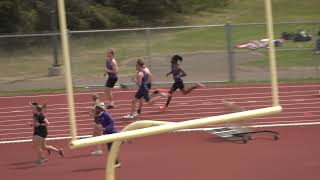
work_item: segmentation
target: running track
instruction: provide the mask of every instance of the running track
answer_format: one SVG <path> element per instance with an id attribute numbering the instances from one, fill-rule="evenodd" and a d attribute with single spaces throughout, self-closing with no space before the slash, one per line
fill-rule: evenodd
<path id="1" fill-rule="evenodd" d="M 265 126 L 269 125 L 274 126 L 284 125 L 287 127 L 271 127 L 281 133 L 281 139 L 276 142 L 263 138 L 244 145 L 223 142 L 204 132 L 195 132 L 173 133 L 135 140 L 133 144 L 125 145 L 121 152 L 121 159 L 126 162 L 118 172 L 119 179 L 189 179 L 197 180 L 212 179 L 244 179 L 248 180 L 286 179 L 294 180 L 309 179 L 318 179 L 320 172 L 316 170 L 320 168 L 320 157 L 319 153 L 320 146 L 316 144 L 320 126 L 301 126 L 305 123 L 315 124 L 319 122 L 320 114 L 319 110 L 320 103 L 317 94 L 320 85 L 314 84 L 281 84 L 280 89 L 280 100 L 284 109 L 283 113 L 267 117 L 252 119 L 252 124 Z M 189 96 L 182 96 L 178 94 L 173 100 L 171 108 L 166 112 L 160 113 L 157 107 L 145 106 L 141 120 L 160 120 L 177 122 L 192 119 L 223 114 L 227 113 L 220 101 L 225 100 L 236 102 L 247 109 L 253 109 L 271 106 L 270 88 L 266 85 L 233 86 L 218 86 L 195 91 Z M 91 149 L 86 149 L 73 151 L 67 150 L 67 156 L 63 161 L 53 156 L 45 167 L 36 167 L 42 170 L 35 178 L 32 151 L 29 143 L 0 145 L 2 152 L 0 169 L 4 168 L 4 179 L 16 179 L 24 175 L 31 179 L 43 178 L 50 179 L 65 178 L 84 179 L 95 178 L 102 179 L 104 171 L 104 158 L 87 156 Z M 64 94 L 51 94 L 51 95 L 0 97 L 0 141 L 29 140 L 33 130 L 25 125 L 31 118 L 31 111 L 28 102 L 35 101 L 50 104 L 46 114 L 51 124 L 49 131 L 52 138 L 69 136 L 68 117 L 65 98 Z M 88 114 L 90 106 L 90 92 L 75 94 L 78 131 L 79 135 L 90 135 L 92 130 L 92 119 Z M 119 91 L 114 94 L 117 101 L 117 108 L 110 111 L 116 120 L 116 125 L 120 129 L 130 122 L 124 121 L 121 117 L 129 112 L 130 100 L 134 92 L 130 91 Z M 52 143 L 66 148 L 67 141 L 52 141 Z M 201 157 L 196 157 L 194 153 L 199 153 Z M 301 125 L 292 127 L 288 125 Z"/>

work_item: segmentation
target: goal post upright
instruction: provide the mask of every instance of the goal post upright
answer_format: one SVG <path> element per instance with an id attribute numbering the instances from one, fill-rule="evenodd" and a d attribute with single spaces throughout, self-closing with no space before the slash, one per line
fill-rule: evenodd
<path id="1" fill-rule="evenodd" d="M 57 0 L 58 2 L 59 21 L 60 29 L 61 42 L 62 52 L 64 71 L 65 86 L 67 95 L 67 100 L 69 117 L 70 129 L 71 136 L 73 141 L 77 139 L 77 132 L 75 116 L 74 98 L 73 93 L 73 86 L 70 61 L 70 56 L 69 45 L 66 18 L 65 5 L 65 1 L 63 0 Z"/>
<path id="2" fill-rule="evenodd" d="M 269 107 L 222 115 L 209 117 L 174 123 L 149 121 L 142 121 L 137 125 L 132 124 L 127 127 L 126 131 L 104 136 L 101 136 L 77 140 L 77 132 L 75 112 L 73 90 L 72 76 L 71 71 L 69 46 L 67 28 L 65 6 L 65 0 L 57 0 L 58 2 L 59 21 L 60 27 L 62 52 L 65 82 L 67 97 L 69 117 L 70 129 L 72 140 L 70 144 L 70 148 L 80 148 L 110 142 L 114 142 L 119 146 L 113 146 L 109 155 L 110 161 L 108 162 L 109 170 L 106 174 L 106 178 L 110 178 L 107 180 L 114 180 L 115 178 L 114 160 L 116 159 L 121 143 L 125 140 L 148 136 L 190 128 L 195 128 L 207 125 L 220 124 L 239 120 L 249 118 L 259 117 L 278 113 L 282 111 L 279 101 L 277 72 L 274 42 L 274 36 L 272 12 L 272 4 L 271 0 L 264 0 L 265 5 L 267 30 L 269 41 L 269 50 L 270 72 L 272 92 L 272 107 Z"/>
<path id="3" fill-rule="evenodd" d="M 269 56 L 270 76 L 271 80 L 272 94 L 272 105 L 275 106 L 279 106 L 279 95 L 278 84 L 277 69 L 276 58 L 274 40 L 274 32 L 272 6 L 272 0 L 264 0 L 265 6 L 265 12 L 267 28 L 267 32 L 269 41 L 269 51 L 268 49 Z"/>

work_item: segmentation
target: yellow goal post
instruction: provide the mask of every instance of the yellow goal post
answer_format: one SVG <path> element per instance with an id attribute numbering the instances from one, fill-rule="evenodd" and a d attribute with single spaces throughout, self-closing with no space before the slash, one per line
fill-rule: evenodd
<path id="1" fill-rule="evenodd" d="M 270 115 L 281 112 L 282 108 L 279 103 L 278 85 L 275 50 L 274 43 L 274 36 L 272 12 L 272 4 L 271 0 L 264 0 L 265 6 L 267 30 L 269 42 L 269 52 L 270 72 L 272 92 L 272 106 L 270 107 L 222 115 L 174 123 L 161 121 L 140 121 L 129 125 L 119 133 L 103 136 L 95 137 L 84 139 L 77 139 L 77 132 L 74 102 L 72 78 L 70 64 L 70 57 L 65 8 L 65 0 L 57 0 L 58 2 L 59 21 L 61 38 L 62 53 L 64 70 L 65 83 L 67 95 L 70 128 L 70 132 L 72 139 L 70 145 L 71 149 L 90 146 L 110 142 L 114 142 L 107 162 L 106 177 L 107 180 L 115 180 L 115 175 L 114 162 L 120 147 L 122 141 L 135 138 L 170 132 L 191 128 L 196 128 L 209 125 L 224 123 L 235 121 L 247 118 L 251 118 Z"/>

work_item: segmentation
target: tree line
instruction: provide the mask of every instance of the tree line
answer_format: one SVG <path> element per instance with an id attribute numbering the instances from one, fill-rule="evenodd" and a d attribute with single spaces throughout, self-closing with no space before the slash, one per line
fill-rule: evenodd
<path id="1" fill-rule="evenodd" d="M 68 28 L 72 30 L 99 29 L 129 27 L 142 27 L 156 25 L 166 25 L 178 21 L 181 15 L 198 13 L 199 11 L 203 11 L 226 7 L 230 2 L 232 0 L 65 0 L 66 6 L 66 10 L 68 21 Z M 52 22 L 56 16 L 56 0 L 0 0 L 0 33 L 23 33 L 51 31 L 52 29 Z"/>

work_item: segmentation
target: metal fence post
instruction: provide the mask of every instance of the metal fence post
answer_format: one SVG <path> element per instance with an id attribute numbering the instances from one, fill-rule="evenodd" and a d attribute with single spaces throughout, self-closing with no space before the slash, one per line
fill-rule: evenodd
<path id="1" fill-rule="evenodd" d="M 235 66 L 233 50 L 232 35 L 232 26 L 231 21 L 228 21 L 225 26 L 226 30 L 227 47 L 228 59 L 229 76 L 229 80 L 230 82 L 234 82 L 236 80 L 235 77 Z"/>
<path id="2" fill-rule="evenodd" d="M 53 56 L 54 60 L 52 66 L 55 67 L 59 67 L 60 65 L 58 61 L 58 40 L 56 35 L 54 35 L 53 37 L 52 35 L 53 49 Z M 56 12 L 57 11 L 53 10 L 51 12 L 51 30 L 56 33 L 57 31 Z"/>
<path id="3" fill-rule="evenodd" d="M 70 60 L 70 65 L 72 71 L 73 68 L 72 53 L 71 55 L 72 51 L 71 50 L 72 38 L 72 34 L 70 30 L 68 29 L 67 28 L 67 32 L 69 44 L 69 51 L 70 53 L 69 54 L 70 58 L 69 56 Z"/>
<path id="4" fill-rule="evenodd" d="M 146 46 L 146 58 L 149 62 L 147 63 L 150 63 L 151 59 L 151 41 L 150 32 L 150 28 L 146 28 L 145 30 Z"/>
<path id="5" fill-rule="evenodd" d="M 69 56 L 70 62 L 71 76 L 73 87 L 77 86 L 76 85 L 74 81 L 73 74 L 74 76 L 74 70 L 73 72 L 74 68 L 74 61 L 72 59 L 72 48 L 71 50 L 72 44 L 72 34 L 70 30 L 68 28 L 67 31 L 69 46 Z"/>
<path id="6" fill-rule="evenodd" d="M 53 56 L 53 61 L 52 66 L 48 68 L 48 75 L 51 76 L 57 76 L 61 75 L 61 65 L 59 64 L 58 57 L 58 39 L 57 35 L 53 35 L 51 39 L 52 39 L 52 44 L 53 52 L 52 50 Z M 57 1 L 52 1 L 50 14 L 51 18 L 51 29 L 54 33 L 58 32 L 57 27 L 57 16 L 56 12 L 57 6 Z"/>

